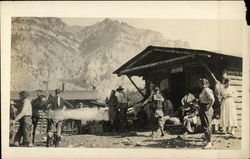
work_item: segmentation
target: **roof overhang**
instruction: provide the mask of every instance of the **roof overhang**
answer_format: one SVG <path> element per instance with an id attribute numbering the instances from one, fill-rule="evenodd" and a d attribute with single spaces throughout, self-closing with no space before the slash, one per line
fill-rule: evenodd
<path id="1" fill-rule="evenodd" d="M 112 73 L 119 75 L 118 76 L 124 75 L 131 76 L 143 76 L 149 72 L 151 71 L 151 72 L 160 68 L 164 68 L 173 66 L 173 64 L 186 63 L 187 63 L 197 58 L 208 59 L 212 59 L 216 60 L 221 59 L 236 59 L 236 61 L 239 61 L 243 59 L 241 57 L 222 54 L 217 53 L 203 50 L 199 50 L 180 48 L 158 47 L 160 46 L 148 46 L 148 47 L 144 49 L 144 50 L 124 64 Z"/>
<path id="2" fill-rule="evenodd" d="M 161 61 L 148 64 L 139 66 L 126 69 L 121 71 L 119 75 L 119 76 L 121 75 L 125 75 L 129 73 L 136 72 L 143 70 L 146 70 L 147 69 L 160 67 L 166 65 L 170 65 L 175 63 L 178 62 L 189 59 L 194 59 L 196 55 L 194 54 L 192 55 L 187 55 L 183 56 L 170 59 Z"/>

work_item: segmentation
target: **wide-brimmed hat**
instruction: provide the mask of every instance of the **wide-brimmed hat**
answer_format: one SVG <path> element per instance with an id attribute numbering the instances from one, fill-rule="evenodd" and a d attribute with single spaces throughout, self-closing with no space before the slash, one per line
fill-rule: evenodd
<path id="1" fill-rule="evenodd" d="M 116 90 L 117 91 L 121 91 L 125 89 L 121 87 L 123 86 L 119 86 Z"/>
<path id="2" fill-rule="evenodd" d="M 29 95 L 30 94 L 26 91 L 22 91 L 18 93 L 20 94 L 18 95 L 25 97 L 23 98 L 27 98 Z"/>

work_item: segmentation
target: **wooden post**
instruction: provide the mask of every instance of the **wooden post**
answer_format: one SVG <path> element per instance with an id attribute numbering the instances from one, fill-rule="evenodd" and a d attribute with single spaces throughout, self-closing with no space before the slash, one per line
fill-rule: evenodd
<path id="1" fill-rule="evenodd" d="M 131 78 L 130 76 L 127 76 L 131 82 L 136 88 L 143 97 L 146 98 L 146 96 L 134 82 Z"/>
<path id="2" fill-rule="evenodd" d="M 145 101 L 145 97 L 144 99 L 138 102 L 128 106 L 128 108 L 130 108 L 136 105 L 137 104 L 141 103 Z"/>
<path id="3" fill-rule="evenodd" d="M 200 62 L 206 69 L 215 81 L 215 82 L 219 82 L 218 81 L 215 76 L 209 68 L 206 64 L 204 64 L 206 63 L 201 60 L 199 60 Z"/>
<path id="4" fill-rule="evenodd" d="M 186 78 L 186 89 L 190 89 L 190 67 L 188 66 L 187 65 L 185 69 L 184 67 Z"/>

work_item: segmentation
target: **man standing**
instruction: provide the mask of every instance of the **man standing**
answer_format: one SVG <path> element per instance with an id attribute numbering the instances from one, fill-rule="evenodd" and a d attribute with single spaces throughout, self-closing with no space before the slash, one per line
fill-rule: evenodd
<path id="1" fill-rule="evenodd" d="M 32 141 L 33 145 L 35 141 L 36 130 L 40 116 L 39 118 L 39 110 L 45 111 L 45 105 L 46 97 L 43 95 L 38 95 L 38 97 L 32 101 L 32 122 L 33 126 L 32 135 Z"/>
<path id="2" fill-rule="evenodd" d="M 23 138 L 23 143 L 24 145 L 29 147 L 33 146 L 32 141 L 31 143 L 31 138 L 32 122 L 31 118 L 32 112 L 32 108 L 30 100 L 28 98 L 28 92 L 26 91 L 22 91 L 19 93 L 20 99 L 22 102 L 22 106 L 20 114 L 18 114 L 16 118 L 11 122 L 16 123 L 14 122 L 19 121 L 20 125 L 16 134 L 14 141 L 15 141 L 14 144 L 15 146 L 19 146 L 21 138 L 22 136 Z"/>
<path id="3" fill-rule="evenodd" d="M 119 86 L 116 90 L 118 93 L 117 97 L 118 107 L 119 115 L 121 123 L 121 131 L 124 132 L 125 130 L 125 126 L 127 130 L 128 129 L 127 118 L 128 102 L 127 96 L 124 92 L 122 86 Z"/>
<path id="4" fill-rule="evenodd" d="M 61 132 L 63 121 L 64 120 L 56 119 L 50 119 L 48 120 L 47 135 L 47 142 L 46 147 L 49 147 L 54 134 L 54 141 L 55 147 L 58 147 L 61 142 Z M 45 103 L 47 104 L 51 104 L 51 106 L 50 111 L 61 110 L 66 106 L 68 108 L 73 108 L 73 106 L 63 98 L 62 98 L 60 94 L 61 94 L 61 90 L 60 89 L 56 89 L 55 92 L 55 97 L 52 98 Z"/>
<path id="5" fill-rule="evenodd" d="M 109 98 L 106 98 L 106 104 L 108 104 L 109 108 L 109 116 L 111 125 L 112 131 L 116 131 L 117 129 L 117 117 L 118 113 L 117 104 L 117 98 L 115 94 L 115 90 L 112 90 Z"/>

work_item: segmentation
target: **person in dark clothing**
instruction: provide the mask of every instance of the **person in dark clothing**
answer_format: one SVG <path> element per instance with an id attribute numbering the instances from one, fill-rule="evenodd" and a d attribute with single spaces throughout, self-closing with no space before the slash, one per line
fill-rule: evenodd
<path id="1" fill-rule="evenodd" d="M 161 132 L 161 136 L 163 136 L 165 135 L 164 130 L 164 126 L 165 120 L 163 114 L 163 105 L 164 99 L 160 92 L 159 88 L 157 86 L 153 88 L 155 89 L 154 90 L 149 97 L 143 104 L 143 106 L 150 102 L 151 115 L 150 119 L 152 126 L 152 138 L 154 138 L 154 134 L 159 128 Z"/>
<path id="2" fill-rule="evenodd" d="M 38 97 L 31 102 L 32 106 L 32 122 L 33 126 L 32 135 L 32 142 L 34 145 L 35 141 L 36 130 L 38 123 L 40 117 L 39 116 L 39 110 L 42 110 L 44 113 L 45 109 L 45 105 L 46 97 L 43 95 L 38 95 Z"/>
<path id="3" fill-rule="evenodd" d="M 135 126 L 139 131 L 144 130 L 146 125 L 148 122 L 148 116 L 146 112 L 143 108 L 144 107 L 138 107 L 139 110 L 138 111 L 136 114 L 136 120 L 134 121 L 135 125 Z"/>
<path id="4" fill-rule="evenodd" d="M 54 135 L 54 141 L 55 147 L 58 147 L 60 145 L 61 141 L 61 132 L 63 121 L 64 120 L 56 119 L 50 118 L 52 119 L 48 119 L 47 132 L 47 140 L 46 147 L 49 147 L 52 139 Z M 55 92 L 55 97 L 49 99 L 46 103 L 46 105 L 47 105 L 51 104 L 51 108 L 48 108 L 50 112 L 52 112 L 58 110 L 62 110 L 64 107 L 65 106 L 68 108 L 73 108 L 73 106 L 63 98 L 60 96 L 61 92 L 61 90 L 60 89 L 56 89 Z"/>
<path id="5" fill-rule="evenodd" d="M 118 107 L 117 107 L 118 105 L 117 98 L 115 94 L 116 93 L 115 90 L 112 90 L 109 98 L 107 99 L 106 100 L 106 104 L 110 105 L 109 106 L 109 116 L 111 124 L 112 131 L 117 131 L 118 129 Z"/>
<path id="6" fill-rule="evenodd" d="M 125 89 L 121 87 L 123 86 L 119 86 L 116 90 L 118 93 L 117 97 L 118 105 L 119 118 L 121 126 L 121 131 L 123 132 L 128 130 L 127 116 L 128 106 L 128 99 L 127 95 L 123 90 Z"/>

